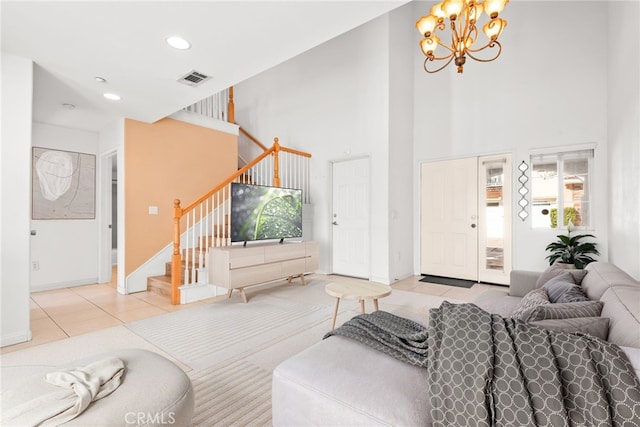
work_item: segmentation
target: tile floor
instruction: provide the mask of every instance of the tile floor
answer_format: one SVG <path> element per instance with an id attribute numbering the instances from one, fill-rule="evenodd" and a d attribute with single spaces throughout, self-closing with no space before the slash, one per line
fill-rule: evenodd
<path id="1" fill-rule="evenodd" d="M 13 351 L 134 321 L 211 302 L 213 299 L 206 300 L 184 305 L 171 305 L 168 298 L 146 291 L 123 296 L 116 292 L 116 284 L 114 282 L 107 284 L 97 284 L 31 293 L 31 329 L 33 337 L 31 341 L 1 348 L 0 355 Z M 481 292 L 496 286 L 483 284 L 477 284 L 469 289 L 451 286 L 419 282 L 420 276 L 415 276 L 393 283 L 391 288 L 431 295 L 448 297 L 459 300 L 470 301 Z M 112 277 L 117 277 L 115 270 Z M 320 276 L 326 280 L 328 276 Z M 334 275 L 336 280 L 342 280 Z"/>

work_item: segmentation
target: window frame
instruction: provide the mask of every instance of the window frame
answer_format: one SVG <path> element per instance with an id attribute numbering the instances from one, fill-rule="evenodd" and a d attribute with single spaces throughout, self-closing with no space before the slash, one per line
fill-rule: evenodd
<path id="1" fill-rule="evenodd" d="M 557 214 L 557 227 L 552 227 L 550 221 L 548 226 L 538 226 L 531 224 L 532 228 L 540 229 L 559 230 L 565 230 L 568 228 L 564 224 L 565 190 L 564 179 L 565 161 L 570 160 L 574 160 L 583 158 L 587 160 L 587 180 L 583 191 L 587 192 L 587 205 L 585 211 L 588 217 L 589 221 L 588 225 L 581 225 L 577 226 L 574 224 L 573 228 L 584 230 L 594 230 L 594 224 L 593 218 L 594 194 L 593 188 L 595 165 L 595 156 L 596 154 L 595 145 L 585 145 L 576 147 L 560 147 L 553 150 L 548 150 L 534 152 L 530 152 L 529 159 L 531 179 L 531 183 L 530 202 L 533 209 L 534 203 L 534 182 L 533 175 L 536 163 L 555 161 L 557 174 L 556 198 Z"/>

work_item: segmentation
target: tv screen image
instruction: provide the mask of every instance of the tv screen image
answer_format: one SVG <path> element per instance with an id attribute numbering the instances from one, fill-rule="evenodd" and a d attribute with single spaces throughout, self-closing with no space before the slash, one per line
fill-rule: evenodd
<path id="1" fill-rule="evenodd" d="M 231 242 L 244 242 L 258 240 L 294 238 L 302 238 L 302 190 L 276 187 L 237 183 L 232 183 L 231 190 Z"/>

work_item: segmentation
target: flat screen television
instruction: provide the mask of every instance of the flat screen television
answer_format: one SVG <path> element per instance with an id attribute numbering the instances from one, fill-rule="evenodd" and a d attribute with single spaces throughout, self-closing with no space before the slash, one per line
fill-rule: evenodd
<path id="1" fill-rule="evenodd" d="M 231 183 L 231 242 L 244 242 L 260 240 L 278 239 L 282 242 L 286 238 L 302 238 L 302 190 L 240 183 Z"/>

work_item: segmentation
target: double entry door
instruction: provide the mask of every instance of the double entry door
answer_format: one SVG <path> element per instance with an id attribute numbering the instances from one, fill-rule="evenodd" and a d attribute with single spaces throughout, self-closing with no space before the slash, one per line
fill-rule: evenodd
<path id="1" fill-rule="evenodd" d="M 421 273 L 425 274 L 469 280 L 479 282 L 508 284 L 511 265 L 511 154 L 477 157 L 425 163 L 421 164 Z"/>

